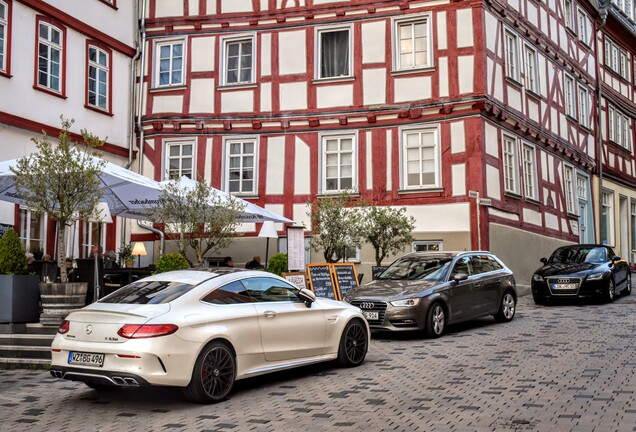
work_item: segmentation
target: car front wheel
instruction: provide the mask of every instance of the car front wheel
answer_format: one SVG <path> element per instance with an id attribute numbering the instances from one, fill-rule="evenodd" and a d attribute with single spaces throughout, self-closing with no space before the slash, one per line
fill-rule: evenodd
<path id="1" fill-rule="evenodd" d="M 428 311 L 426 321 L 426 332 L 427 336 L 434 338 L 440 337 L 444 334 L 446 326 L 446 316 L 444 308 L 441 303 L 437 302 L 432 305 Z"/>
<path id="2" fill-rule="evenodd" d="M 213 342 L 205 347 L 197 359 L 194 367 L 190 384 L 184 390 L 184 395 L 189 399 L 195 402 L 202 403 L 215 403 L 224 400 L 230 393 L 234 385 L 236 372 L 236 361 L 233 353 L 226 344 L 219 342 Z"/>
<path id="3" fill-rule="evenodd" d="M 628 272 L 626 281 L 626 285 L 625 288 L 621 291 L 621 295 L 625 296 L 630 295 L 632 290 L 631 283 L 631 274 L 632 273 Z"/>
<path id="4" fill-rule="evenodd" d="M 514 318 L 516 309 L 516 301 L 514 296 L 511 291 L 506 291 L 501 299 L 499 311 L 494 315 L 495 320 L 500 323 L 509 322 Z"/>
<path id="5" fill-rule="evenodd" d="M 610 278 L 607 285 L 607 289 L 605 293 L 605 302 L 610 303 L 614 301 L 615 297 L 615 284 L 614 279 Z"/>
<path id="6" fill-rule="evenodd" d="M 349 367 L 359 366 L 364 360 L 368 349 L 368 335 L 367 328 L 364 323 L 357 319 L 354 319 L 347 324 L 341 337 L 338 354 L 338 361 L 342 366 Z"/>

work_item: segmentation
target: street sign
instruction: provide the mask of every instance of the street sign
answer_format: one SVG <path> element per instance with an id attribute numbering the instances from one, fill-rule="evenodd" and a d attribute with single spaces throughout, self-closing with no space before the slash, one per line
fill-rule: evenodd
<path id="1" fill-rule="evenodd" d="M 492 203 L 491 199 L 481 198 L 478 201 L 479 205 L 487 206 L 491 206 L 492 204 Z"/>
<path id="2" fill-rule="evenodd" d="M 479 193 L 480 192 L 476 191 L 469 190 L 468 195 L 471 198 L 477 198 L 479 197 Z"/>

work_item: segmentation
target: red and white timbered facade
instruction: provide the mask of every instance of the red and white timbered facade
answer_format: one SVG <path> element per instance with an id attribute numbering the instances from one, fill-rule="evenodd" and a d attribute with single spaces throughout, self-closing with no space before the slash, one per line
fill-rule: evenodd
<path id="1" fill-rule="evenodd" d="M 489 249 L 499 254 L 519 275 L 520 281 L 527 281 L 539 258 L 563 242 L 595 241 L 593 176 L 596 171 L 597 12 L 589 3 L 566 0 L 466 1 L 433 1 L 223 0 L 147 1 L 145 59 L 142 78 L 144 91 L 140 161 L 144 174 L 160 181 L 174 174 L 204 179 L 216 187 L 238 195 L 304 224 L 310 234 L 307 202 L 314 197 L 352 190 L 364 199 L 383 205 L 406 207 L 416 220 L 414 250 Z M 229 252 L 238 263 L 251 259 L 257 226 L 246 226 L 246 235 Z M 363 267 L 372 265 L 372 251 L 363 248 L 359 258 Z"/>

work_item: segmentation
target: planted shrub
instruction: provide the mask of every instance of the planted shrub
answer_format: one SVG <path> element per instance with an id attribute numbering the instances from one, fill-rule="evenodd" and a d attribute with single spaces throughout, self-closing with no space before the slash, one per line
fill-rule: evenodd
<path id="1" fill-rule="evenodd" d="M 288 272 L 288 258 L 287 254 L 283 253 L 278 253 L 273 255 L 269 261 L 267 268 L 267 272 L 268 271 L 277 275 L 281 276 L 283 272 Z"/>
<path id="2" fill-rule="evenodd" d="M 8 229 L 0 239 L 0 274 L 5 274 L 9 275 L 16 274 L 26 274 L 27 272 L 25 251 L 17 235 L 13 229 Z"/>
<path id="3" fill-rule="evenodd" d="M 159 259 L 156 265 L 156 269 L 155 274 L 171 271 L 175 270 L 186 269 L 190 268 L 188 261 L 181 255 L 177 253 L 171 253 L 163 256 Z"/>

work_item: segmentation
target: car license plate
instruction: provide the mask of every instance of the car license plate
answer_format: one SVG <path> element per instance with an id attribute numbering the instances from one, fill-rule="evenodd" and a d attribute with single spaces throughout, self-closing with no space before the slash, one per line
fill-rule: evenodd
<path id="1" fill-rule="evenodd" d="M 104 362 L 104 354 L 91 353 L 79 352 L 74 352 L 69 352 L 68 363 L 70 364 L 81 365 L 102 367 Z"/>
<path id="2" fill-rule="evenodd" d="M 551 287 L 555 290 L 573 290 L 577 289 L 577 284 L 575 283 L 570 283 L 560 284 L 556 283 Z"/>
<path id="3" fill-rule="evenodd" d="M 363 316 L 368 320 L 378 320 L 379 318 L 379 312 L 371 312 L 363 311 Z"/>

